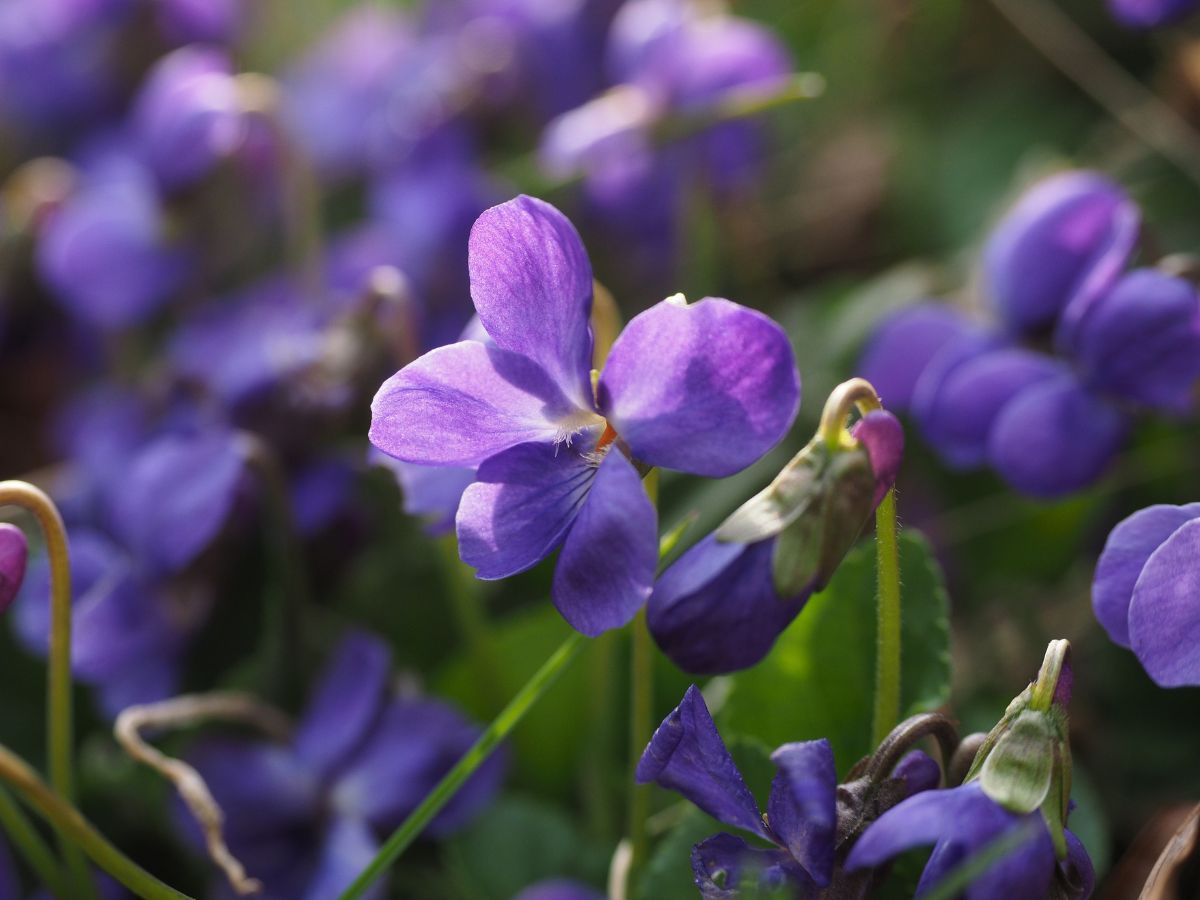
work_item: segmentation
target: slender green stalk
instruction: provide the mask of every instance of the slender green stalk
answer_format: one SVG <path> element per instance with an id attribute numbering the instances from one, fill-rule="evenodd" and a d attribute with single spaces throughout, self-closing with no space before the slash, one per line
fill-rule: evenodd
<path id="1" fill-rule="evenodd" d="M 192 900 L 188 896 L 172 888 L 148 873 L 126 856 L 91 825 L 78 810 L 47 785 L 31 767 L 5 747 L 0 746 L 0 779 L 11 785 L 32 808 L 72 842 L 71 847 L 79 846 L 95 863 L 128 889 L 145 900 Z M 60 896 L 75 898 L 83 896 L 75 890 Z M 89 877 L 88 886 L 93 886 Z"/>
<path id="2" fill-rule="evenodd" d="M 452 534 L 438 540 L 452 611 L 479 688 L 481 698 L 485 703 L 489 714 L 493 714 L 503 707 L 501 666 L 488 629 L 479 582 L 459 558 L 456 537 Z"/>
<path id="3" fill-rule="evenodd" d="M 63 875 L 59 861 L 18 805 L 7 791 L 0 789 L 0 823 L 10 840 L 46 887 L 57 897 L 70 897 L 69 884 Z"/>
<path id="4" fill-rule="evenodd" d="M 632 623 L 630 673 L 630 756 L 628 820 L 628 830 L 631 851 L 629 868 L 626 881 L 628 895 L 646 861 L 649 849 L 647 822 L 649 815 L 650 786 L 637 784 L 634 773 L 653 732 L 653 646 L 643 608 Z M 651 501 L 657 508 L 659 480 L 659 469 L 652 469 L 644 479 L 644 486 Z"/>
<path id="5" fill-rule="evenodd" d="M 582 635 L 573 631 L 509 703 L 460 760 L 396 831 L 390 836 L 372 861 L 341 896 L 341 900 L 353 900 L 360 897 L 394 863 L 466 781 L 510 733 L 579 653 L 585 643 Z"/>
<path id="6" fill-rule="evenodd" d="M 19 481 L 0 482 L 0 506 L 13 505 L 26 509 L 36 518 L 44 536 L 51 577 L 51 627 L 48 667 L 47 708 L 48 767 L 51 783 L 68 804 L 74 801 L 73 769 L 73 723 L 71 649 L 72 589 L 67 534 L 61 515 L 48 495 L 33 485 Z M 96 893 L 80 850 L 59 832 L 62 854 L 72 875 L 78 898 L 94 898 Z"/>
<path id="7" fill-rule="evenodd" d="M 876 686 L 873 720 L 873 741 L 877 744 L 887 736 L 899 721 L 901 697 L 901 622 L 902 616 L 895 490 L 888 491 L 876 511 L 877 578 L 878 582 Z"/>
<path id="8" fill-rule="evenodd" d="M 650 785 L 639 785 L 632 775 L 653 734 L 653 646 L 646 622 L 645 611 L 642 610 L 632 624 L 631 645 L 631 684 L 630 745 L 631 756 L 628 833 L 630 838 L 631 854 L 627 885 L 636 884 L 638 874 L 646 862 L 649 846 L 647 823 L 649 815 Z"/>

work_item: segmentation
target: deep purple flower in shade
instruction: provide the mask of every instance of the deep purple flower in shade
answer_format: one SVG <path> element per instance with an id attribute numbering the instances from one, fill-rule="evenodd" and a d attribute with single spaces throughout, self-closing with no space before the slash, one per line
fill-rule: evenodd
<path id="1" fill-rule="evenodd" d="M 1015 829 L 1027 829 L 1029 837 L 970 884 L 964 895 L 967 900 L 1004 900 L 1015 897 L 1045 897 L 1058 867 L 1062 866 L 1069 883 L 1077 888 L 1071 896 L 1080 900 L 1090 895 L 1093 879 L 1092 866 L 1084 847 L 1070 831 L 1066 831 L 1067 859 L 1058 863 L 1051 837 L 1041 813 L 1035 812 L 1020 815 L 1007 811 L 986 794 L 978 781 L 971 781 L 957 788 L 919 792 L 881 815 L 858 839 L 845 862 L 848 870 L 877 866 L 913 847 L 931 845 L 935 846 L 918 887 L 918 898 L 953 870 Z"/>
<path id="2" fill-rule="evenodd" d="M 152 176 L 134 160 L 109 158 L 84 173 L 78 190 L 48 218 L 39 237 L 36 258 L 39 273 L 61 303 L 80 320 L 105 330 L 119 330 L 139 323 L 169 299 L 188 273 L 188 254 L 173 244 Z"/>
<path id="3" fill-rule="evenodd" d="M 1163 687 L 1200 685 L 1200 604 L 1196 600 L 1200 586 L 1200 555 L 1200 503 L 1181 506 L 1157 505 L 1139 511 L 1118 524 L 1110 534 L 1097 565 L 1092 588 L 1092 603 L 1097 618 L 1116 644 L 1132 649 L 1150 676 Z"/>
<path id="4" fill-rule="evenodd" d="M 231 850 L 265 886 L 265 900 L 320 899 L 339 895 L 374 857 L 382 836 L 399 825 L 472 744 L 480 730 L 449 706 L 437 700 L 395 695 L 388 688 L 392 661 L 386 645 L 370 635 L 356 631 L 344 638 L 321 676 L 289 744 L 278 744 L 251 740 L 205 739 L 187 757 L 205 780 L 225 815 L 224 831 Z M 486 761 L 428 827 L 428 836 L 443 837 L 465 824 L 495 793 L 504 774 L 505 762 L 503 752 Z M 199 846 L 203 842 L 185 812 L 180 816 Z M 381 897 L 385 887 L 380 883 L 370 896 Z"/>
<path id="5" fill-rule="evenodd" d="M 24 579 L 28 555 L 28 543 L 23 531 L 18 527 L 9 523 L 0 523 L 0 615 L 7 611 L 17 594 Z"/>
<path id="6" fill-rule="evenodd" d="M 1139 235 L 1140 215 L 1135 204 L 1117 184 L 1094 172 L 1070 171 L 1045 179 L 1028 190 L 993 230 L 984 249 L 983 263 L 986 287 L 1002 320 L 1016 333 L 1052 326 L 1065 312 L 1068 322 L 1113 282 L 1127 262 Z"/>
<path id="7" fill-rule="evenodd" d="M 160 59 L 148 73 L 133 106 L 133 128 L 137 149 L 162 184 L 169 189 L 183 187 L 201 178 L 221 161 L 231 156 L 241 144 L 245 128 L 241 103 L 231 61 L 227 53 L 221 49 L 196 45 L 184 47 Z"/>
<path id="8" fill-rule="evenodd" d="M 539 882 L 524 889 L 512 899 L 514 900 L 604 900 L 605 895 L 599 891 L 574 881 L 562 879 Z"/>
<path id="9" fill-rule="evenodd" d="M 778 539 L 774 537 L 752 543 L 724 542 L 713 532 L 684 553 L 657 580 L 647 606 L 647 624 L 660 649 L 684 670 L 696 674 L 718 674 L 750 667 L 765 656 L 778 637 L 803 608 L 811 594 L 823 588 L 831 572 L 820 572 L 794 596 L 780 596 L 773 574 L 773 560 Z M 877 484 L 870 508 L 877 506 L 894 482 L 900 466 L 904 436 L 898 421 L 887 412 L 874 412 L 856 424 L 853 434 L 866 448 Z"/>
<path id="10" fill-rule="evenodd" d="M 1113 16 L 1123 25 L 1134 28 L 1154 28 L 1177 21 L 1195 12 L 1200 5 L 1196 0 L 1109 0 L 1108 5 Z"/>
<path id="11" fill-rule="evenodd" d="M 155 5 L 159 27 L 167 38 L 179 44 L 204 43 L 228 43 L 238 35 L 248 17 L 247 0 L 157 0 Z"/>
<path id="12" fill-rule="evenodd" d="M 649 596 L 657 558 L 656 516 L 634 462 L 714 477 L 728 475 L 752 463 L 783 436 L 799 403 L 799 382 L 789 342 L 780 328 L 765 316 L 722 299 L 706 299 L 689 306 L 679 297 L 664 301 L 633 319 L 615 342 L 593 392 L 590 317 L 593 281 L 586 252 L 572 225 L 550 205 L 524 196 L 486 211 L 473 227 L 469 247 L 472 297 L 481 322 L 494 344 L 466 341 L 432 350 L 385 382 L 375 397 L 370 437 L 375 446 L 399 460 L 422 465 L 478 468 L 477 479 L 464 493 L 456 518 L 461 555 L 483 579 L 500 579 L 529 568 L 562 545 L 552 593 L 556 607 L 577 630 L 591 636 L 628 622 Z"/>
<path id="13" fill-rule="evenodd" d="M 652 782 L 680 793 L 714 818 L 775 845 L 775 849 L 759 849 L 732 835 L 722 833 L 695 846 L 692 858 L 693 870 L 703 897 L 718 887 L 713 877 L 719 871 L 730 872 L 729 883 L 736 886 L 738 871 L 758 869 L 763 887 L 793 886 L 807 896 L 829 883 L 833 875 L 837 817 L 836 800 L 837 779 L 832 749 L 826 740 L 786 744 L 775 751 L 771 758 L 776 768 L 765 818 L 719 734 L 699 689 L 690 686 L 679 706 L 660 724 L 639 762 L 635 776 L 640 784 Z"/>
<path id="14" fill-rule="evenodd" d="M 777 771 L 770 788 L 767 811 L 764 816 L 717 730 L 700 690 L 691 685 L 677 708 L 658 727 L 639 762 L 635 775 L 639 783 L 653 782 L 683 795 L 707 814 L 775 846 L 770 848 L 754 846 L 731 834 L 721 833 L 696 844 L 692 853 L 693 873 L 702 897 L 712 900 L 736 898 L 744 879 L 752 879 L 761 888 L 790 890 L 789 897 L 814 898 L 834 879 L 839 837 L 838 785 L 832 749 L 827 739 L 785 744 L 770 754 Z M 942 774 L 936 762 L 917 750 L 904 756 L 887 776 L 898 800 L 937 785 Z M 847 793 L 846 825 L 861 814 L 850 801 Z"/>

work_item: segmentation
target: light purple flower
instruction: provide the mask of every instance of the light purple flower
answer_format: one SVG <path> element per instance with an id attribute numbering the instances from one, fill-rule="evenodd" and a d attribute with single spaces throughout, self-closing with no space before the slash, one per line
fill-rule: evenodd
<path id="1" fill-rule="evenodd" d="M 1096 567 L 1091 598 L 1096 616 L 1115 644 L 1132 649 L 1150 676 L 1163 687 L 1200 685 L 1200 603 L 1195 602 L 1200 590 L 1200 503 L 1181 506 L 1157 505 L 1138 511 L 1118 524 L 1110 534 Z"/>
<path id="2" fill-rule="evenodd" d="M 577 630 L 591 636 L 629 621 L 649 595 L 657 558 L 656 514 L 641 484 L 636 463 L 716 477 L 730 474 L 752 463 L 784 435 L 799 402 L 799 382 L 787 336 L 766 317 L 725 300 L 711 298 L 689 305 L 674 297 L 633 318 L 614 345 L 592 393 L 591 272 L 586 252 L 571 223 L 549 204 L 523 196 L 483 213 L 472 231 L 469 250 L 472 295 L 480 321 L 495 345 L 466 341 L 431 351 L 383 383 L 372 405 L 371 440 L 379 449 L 407 463 L 478 469 L 477 480 L 465 492 L 456 518 L 461 557 L 484 579 L 503 578 L 529 568 L 562 545 L 552 593 L 557 608 Z"/>
<path id="3" fill-rule="evenodd" d="M 200 42 L 227 43 L 236 38 L 248 19 L 247 0 L 157 0 L 156 7 L 159 27 L 168 39 L 179 44 L 188 44 Z"/>
<path id="4" fill-rule="evenodd" d="M 23 531 L 18 527 L 9 523 L 0 523 L 0 615 L 7 611 L 17 594 L 24 579 L 28 555 L 28 543 Z"/>
<path id="5" fill-rule="evenodd" d="M 371 635 L 353 631 L 342 640 L 321 676 L 289 744 L 229 739 L 204 739 L 188 755 L 225 814 L 225 833 L 233 853 L 245 863 L 250 874 L 264 882 L 266 900 L 321 900 L 341 894 L 378 852 L 382 835 L 399 826 L 477 738 L 479 729 L 450 707 L 436 700 L 394 695 L 389 689 L 391 658 L 386 644 Z M 495 794 L 505 773 L 505 754 L 499 753 L 485 762 L 430 824 L 427 835 L 444 837 L 466 824 Z M 202 840 L 189 816 L 181 812 L 182 825 L 201 847 Z M 369 896 L 381 897 L 385 888 L 380 883 Z"/>

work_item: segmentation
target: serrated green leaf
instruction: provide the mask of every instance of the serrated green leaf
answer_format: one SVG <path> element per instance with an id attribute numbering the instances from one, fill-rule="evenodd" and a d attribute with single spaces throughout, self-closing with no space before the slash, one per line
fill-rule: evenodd
<path id="1" fill-rule="evenodd" d="M 790 741 L 829 737 L 841 773 L 870 751 L 870 726 L 874 684 L 876 619 L 875 608 L 876 584 L 873 546 L 865 544 L 850 553 L 826 589 L 813 597 L 765 660 L 753 668 L 732 677 L 732 691 L 719 718 L 727 738 L 735 734 L 753 735 L 772 747 Z M 948 602 L 941 573 L 926 540 L 912 531 L 900 536 L 901 578 L 903 586 L 902 657 L 902 704 L 906 714 L 937 708 L 948 700 L 950 681 Z"/>

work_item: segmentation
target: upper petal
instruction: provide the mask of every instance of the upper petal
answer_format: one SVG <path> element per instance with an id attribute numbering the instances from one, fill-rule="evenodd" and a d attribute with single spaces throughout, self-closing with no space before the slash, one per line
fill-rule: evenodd
<path id="1" fill-rule="evenodd" d="M 1137 580 L 1129 610 L 1129 635 L 1132 648 L 1148 673 L 1162 687 L 1200 685 L 1200 605 L 1197 601 L 1200 591 L 1200 520 L 1193 519 L 1180 527 L 1150 556 Z"/>
<path id="2" fill-rule="evenodd" d="M 369 440 L 382 451 L 405 462 L 429 465 L 472 467 L 503 450 L 528 441 L 553 442 L 598 419 L 568 401 L 548 374 L 538 364 L 517 353 L 471 340 L 432 350 L 392 376 L 380 388 L 373 401 Z"/>
<path id="3" fill-rule="evenodd" d="M 647 606 L 647 623 L 660 649 L 684 670 L 701 675 L 731 672 L 753 665 L 765 656 L 780 633 L 793 620 L 808 599 L 808 593 L 785 601 L 775 591 L 772 575 L 773 539 L 750 545 L 720 542 L 711 534 L 682 555 L 657 581 Z"/>
<path id="4" fill-rule="evenodd" d="M 1200 373 L 1200 300 L 1190 282 L 1152 269 L 1141 269 L 1126 274 L 1114 287 L 1091 305 L 1075 332 L 1074 349 L 1089 383 L 1099 390 L 1155 408 L 1184 413 L 1193 405 L 1194 389 Z"/>
<path id="5" fill-rule="evenodd" d="M 976 330 L 977 326 L 956 310 L 943 303 L 925 302 L 894 313 L 883 320 L 866 345 L 858 366 L 859 373 L 872 384 L 888 409 L 897 412 L 907 409 L 911 402 L 917 382 L 925 368 L 942 347 Z"/>
<path id="6" fill-rule="evenodd" d="M 991 464 L 1014 488 L 1038 497 L 1056 497 L 1087 487 L 1100 476 L 1126 438 L 1129 424 L 1123 413 L 1089 392 L 1070 374 L 1039 382 L 1022 392 L 1003 408 L 993 427 L 988 447 Z"/>
<path id="7" fill-rule="evenodd" d="M 562 541 L 589 492 L 598 469 L 574 448 L 541 443 L 520 444 L 487 460 L 478 470 L 477 479 L 462 495 L 456 521 L 460 557 L 483 579 L 504 578 L 531 567 L 550 554 Z"/>
<path id="8" fill-rule="evenodd" d="M 637 766 L 635 779 L 643 784 L 653 781 L 665 788 L 677 791 L 710 815 L 726 824 L 744 829 L 769 840 L 770 836 L 764 825 L 756 801 L 744 781 L 718 732 L 700 691 L 692 684 L 680 704 L 658 727 Z"/>
<path id="9" fill-rule="evenodd" d="M 484 328 L 499 347 L 524 355 L 539 364 L 573 403 L 590 408 L 592 338 L 590 327 L 593 280 L 589 259 L 576 229 L 559 210 L 542 201 L 523 195 L 481 213 L 470 234 L 468 254 L 472 298 Z"/>
<path id="10" fill-rule="evenodd" d="M 723 299 L 707 298 L 691 305 L 669 299 L 634 317 L 615 342 L 598 385 L 599 406 L 637 458 L 649 464 L 714 477 L 729 475 L 753 463 L 786 434 L 799 405 L 800 383 L 790 343 L 781 328 L 765 315 Z"/>
<path id="11" fill-rule="evenodd" d="M 1110 533 L 1097 563 L 1092 588 L 1092 605 L 1097 618 L 1115 643 L 1125 647 L 1130 647 L 1129 614 L 1135 586 L 1149 557 L 1180 527 L 1193 519 L 1200 518 L 1200 503 L 1181 506 L 1159 504 L 1140 510 L 1120 522 Z"/>
<path id="12" fill-rule="evenodd" d="M 552 590 L 553 603 L 570 625 L 585 635 L 593 636 L 628 623 L 649 598 L 658 558 L 657 515 L 635 468 L 619 449 L 612 447 L 599 466 L 586 499 L 568 533 L 556 567 Z"/>
<path id="13" fill-rule="evenodd" d="M 866 415 L 854 425 L 851 434 L 865 447 L 875 478 L 874 506 L 878 506 L 895 482 L 903 459 L 904 443 L 904 431 L 898 419 L 887 410 L 875 410 Z"/>
<path id="14" fill-rule="evenodd" d="M 768 825 L 817 885 L 828 886 L 833 874 L 836 831 L 836 800 L 837 778 L 832 748 L 827 739 L 790 743 L 780 747 L 770 756 L 778 771 L 772 783 L 768 806 Z"/>
<path id="15" fill-rule="evenodd" d="M 386 643 L 364 632 L 352 631 L 341 641 L 322 674 L 293 738 L 295 754 L 321 778 L 329 777 L 366 737 L 381 712 L 391 668 L 391 655 Z"/>
<path id="16" fill-rule="evenodd" d="M 984 250 L 984 270 L 991 296 L 1000 313 L 1014 330 L 1025 331 L 1051 325 L 1068 306 L 1074 315 L 1081 310 L 1118 275 L 1136 242 L 1140 218 L 1136 206 L 1117 184 L 1094 172 L 1074 171 L 1047 178 L 1028 190 L 994 229 Z"/>

